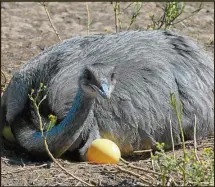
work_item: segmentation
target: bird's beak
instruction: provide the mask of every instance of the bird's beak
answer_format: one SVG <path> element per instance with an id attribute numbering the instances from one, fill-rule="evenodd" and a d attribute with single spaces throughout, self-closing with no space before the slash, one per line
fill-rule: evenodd
<path id="1" fill-rule="evenodd" d="M 107 82 L 105 81 L 101 81 L 101 82 L 98 87 L 94 85 L 90 85 L 95 91 L 105 99 L 110 99 L 111 95 L 109 86 Z"/>
<path id="2" fill-rule="evenodd" d="M 102 83 L 101 81 L 101 85 L 99 89 L 99 92 L 102 97 L 106 99 L 109 99 L 111 95 L 110 92 L 108 83 L 103 81 Z"/>

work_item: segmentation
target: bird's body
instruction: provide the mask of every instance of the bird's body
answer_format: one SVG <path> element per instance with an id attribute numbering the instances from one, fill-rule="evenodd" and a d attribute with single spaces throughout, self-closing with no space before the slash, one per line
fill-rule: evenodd
<path id="1" fill-rule="evenodd" d="M 69 121 L 65 128 L 58 126 L 58 130 L 52 130 L 56 134 L 49 139 L 49 145 L 55 153 L 61 147 L 65 145 L 65 150 L 81 149 L 83 155 L 92 140 L 102 137 L 113 140 L 119 147 L 123 155 L 131 153 L 133 150 L 153 148 L 156 141 L 165 142 L 167 146 L 171 146 L 170 125 L 170 116 L 173 129 L 173 135 L 176 143 L 181 142 L 176 116 L 170 103 L 170 94 L 174 93 L 178 101 L 182 101 L 183 109 L 182 123 L 186 139 L 193 139 L 194 117 L 197 116 L 197 138 L 206 137 L 213 132 L 214 116 L 213 110 L 214 106 L 214 67 L 211 59 L 203 53 L 199 49 L 192 41 L 168 31 L 132 31 L 115 34 L 78 37 L 68 40 L 51 47 L 32 59 L 21 68 L 19 72 L 15 73 L 2 98 L 3 123 L 7 122 L 11 127 L 13 133 L 19 144 L 29 151 L 44 153 L 39 146 L 38 140 L 31 138 L 33 133 L 39 133 L 39 125 L 38 120 L 28 97 L 31 88 L 37 89 L 41 81 L 47 86 L 47 98 L 41 106 L 41 115 L 46 122 L 50 113 L 56 115 L 59 123 L 63 121 L 75 103 L 74 119 Z M 102 77 L 109 67 L 115 67 L 116 81 L 111 91 L 110 99 L 104 99 L 100 97 L 91 98 L 86 96 L 86 91 L 80 87 L 79 79 L 85 67 L 101 63 L 105 66 L 102 67 L 95 65 L 96 70 L 92 72 L 94 77 Z M 32 147 L 33 142 L 37 142 L 37 147 Z M 79 100 L 74 99 L 76 95 Z"/>

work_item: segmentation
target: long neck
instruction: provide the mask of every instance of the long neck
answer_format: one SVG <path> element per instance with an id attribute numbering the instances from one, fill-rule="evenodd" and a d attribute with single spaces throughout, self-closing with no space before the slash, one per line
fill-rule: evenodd
<path id="1" fill-rule="evenodd" d="M 58 124 L 48 131 L 43 133 L 46 138 L 47 144 L 48 142 L 49 150 L 52 152 L 57 156 L 59 156 L 65 152 L 68 148 L 72 146 L 76 147 L 79 146 L 81 140 L 80 139 L 80 135 L 83 130 L 85 127 L 85 123 L 86 119 L 90 116 L 90 111 L 91 111 L 93 107 L 94 99 L 85 97 L 81 89 L 79 88 L 74 99 L 72 106 L 69 111 L 67 115 L 62 122 Z M 26 149 L 44 154 L 45 151 L 43 138 L 41 132 L 31 130 L 31 133 L 29 133 L 30 137 L 25 135 L 29 134 L 27 133 L 26 133 L 21 136 L 27 136 L 23 139 L 23 144 L 27 145 L 26 146 Z M 25 142 L 28 141 L 27 143 Z"/>
<path id="2" fill-rule="evenodd" d="M 76 114 L 77 110 L 80 109 L 82 103 L 84 99 L 84 96 L 80 88 L 78 88 L 78 89 L 75 96 L 74 100 L 72 104 L 72 106 L 66 116 L 63 120 L 63 121 L 60 122 L 60 124 L 57 124 L 61 126 L 62 124 L 63 126 L 69 124 L 69 122 L 73 119 L 75 114 Z"/>
<path id="3" fill-rule="evenodd" d="M 53 135 L 57 135 L 61 130 L 66 128 L 66 126 L 72 126 L 74 129 L 74 124 L 75 116 L 77 116 L 81 113 L 84 113 L 88 115 L 88 114 L 90 110 L 92 105 L 93 99 L 86 99 L 81 89 L 79 87 L 78 89 L 75 96 L 74 100 L 72 104 L 72 106 L 66 116 L 62 121 L 49 131 L 48 130 L 48 134 L 52 136 Z M 79 126 L 82 126 L 81 119 L 77 118 L 75 119 L 80 121 Z"/>

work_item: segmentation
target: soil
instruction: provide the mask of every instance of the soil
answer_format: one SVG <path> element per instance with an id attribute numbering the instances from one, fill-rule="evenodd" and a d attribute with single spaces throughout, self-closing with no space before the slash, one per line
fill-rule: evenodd
<path id="1" fill-rule="evenodd" d="M 7 83 L 15 71 L 31 57 L 36 55 L 45 48 L 59 42 L 59 40 L 50 24 L 44 8 L 40 3 L 34 2 L 5 2 L 1 4 L 1 69 L 4 74 L 2 74 L 1 85 L 5 84 L 5 75 Z M 13 146 L 3 145 L 1 153 L 1 182 L 2 186 L 25 186 L 38 185 L 47 186 L 71 186 L 75 185 L 80 186 L 86 185 L 60 169 L 54 162 L 37 162 L 30 160 L 28 156 L 19 148 Z M 148 185 L 144 180 L 139 177 L 121 170 L 119 167 L 112 165 L 98 165 L 80 162 L 71 161 L 66 158 L 61 158 L 57 161 L 64 167 L 73 174 L 91 185 L 99 185 L 103 186 L 110 185 L 114 186 L 118 185 L 123 186 Z M 53 2 L 47 3 L 50 16 L 53 23 L 62 40 L 70 38 L 74 36 L 87 34 L 87 17 L 86 4 L 83 2 L 69 2 L 65 3 Z M 214 58 L 214 2 L 203 2 L 203 7 L 198 13 L 173 26 L 171 29 L 194 40 Z M 90 34 L 109 33 L 116 32 L 113 6 L 108 2 L 88 3 L 91 21 L 90 28 Z M 165 3 L 145 2 L 136 21 L 130 29 L 146 29 L 151 22 L 149 16 L 150 12 L 154 13 L 156 18 L 161 15 L 161 6 Z M 152 170 L 152 165 L 148 158 L 150 154 L 147 153 L 133 157 L 126 158 L 129 162 L 146 170 Z M 130 20 L 133 10 L 133 4 L 126 9 L 130 3 L 120 3 L 121 9 L 125 9 L 121 15 L 120 17 L 124 31 L 129 26 Z M 156 184 L 156 178 L 150 179 L 149 172 L 145 172 L 135 169 L 129 168 L 125 163 L 120 162 L 118 166 L 139 174 L 153 184 Z M 179 20 L 188 16 L 199 7 L 200 2 L 190 3 L 186 2 L 184 12 Z M 201 155 L 203 147 L 214 147 L 213 138 L 198 142 L 198 154 Z M 182 154 L 182 149 L 178 149 L 175 154 L 179 155 Z M 194 147 L 190 144 L 189 148 Z"/>

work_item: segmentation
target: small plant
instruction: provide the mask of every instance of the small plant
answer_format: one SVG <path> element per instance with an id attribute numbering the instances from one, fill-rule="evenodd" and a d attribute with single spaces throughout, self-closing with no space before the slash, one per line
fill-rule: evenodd
<path id="1" fill-rule="evenodd" d="M 178 2 L 169 2 L 165 4 L 164 8 L 162 8 L 163 12 L 162 16 L 158 19 L 155 18 L 154 14 L 150 13 L 149 16 L 152 22 L 147 28 L 147 29 L 152 30 L 162 29 L 166 30 L 172 28 L 170 27 L 185 20 L 199 12 L 202 8 L 202 2 L 200 5 L 198 9 L 194 11 L 188 16 L 187 17 L 180 20 L 176 21 L 182 14 L 184 12 L 184 8 L 185 8 L 184 2 L 180 2 L 176 1 Z"/>
<path id="2" fill-rule="evenodd" d="M 42 99 L 41 98 L 41 93 L 45 91 L 47 87 L 42 83 L 41 82 L 39 88 L 36 92 L 34 89 L 32 89 L 30 94 L 28 95 L 30 100 L 31 100 L 33 105 L 38 117 L 40 126 L 40 130 L 42 134 L 42 137 L 45 139 L 43 135 L 45 124 L 42 123 L 42 119 L 40 114 L 39 111 L 40 106 L 42 102 L 46 99 L 47 95 L 44 95 Z"/>
<path id="3" fill-rule="evenodd" d="M 154 14 L 150 14 L 149 16 L 152 22 L 152 25 L 148 26 L 147 30 L 148 29 L 153 29 L 151 30 L 160 29 L 165 29 L 165 30 L 171 27 L 176 19 L 183 13 L 184 9 L 184 3 L 182 2 L 167 2 L 165 6 L 166 7 L 162 8 L 163 10 L 163 15 L 157 20 L 155 20 Z"/>
<path id="4" fill-rule="evenodd" d="M 156 151 L 154 155 L 150 155 L 153 162 L 153 166 L 157 171 L 161 173 L 160 181 L 160 185 L 165 186 L 170 178 L 174 178 L 181 179 L 177 182 L 173 182 L 179 185 L 184 185 L 182 186 L 193 185 L 201 186 L 206 185 L 214 185 L 214 161 L 213 159 L 214 155 L 214 151 L 210 148 L 205 148 L 202 155 L 202 159 L 200 161 L 196 155 L 195 149 L 188 152 L 185 146 L 184 138 L 182 138 L 183 152 L 183 157 L 176 157 L 165 153 L 164 149 L 165 145 L 164 143 L 157 143 L 156 147 L 157 147 L 158 151 Z M 180 100 L 178 104 L 176 101 L 176 98 L 174 94 L 170 94 L 170 102 L 177 117 L 178 123 L 183 136 L 183 131 L 181 122 L 182 116 L 182 104 Z"/>
<path id="5" fill-rule="evenodd" d="M 179 1 L 174 2 L 168 1 L 170 2 L 165 3 L 164 7 L 161 7 L 162 11 L 162 15 L 158 18 L 157 19 L 153 13 L 148 14 L 152 23 L 145 29 L 150 30 L 165 29 L 163 30 L 171 29 L 172 26 L 181 22 L 193 16 L 199 12 L 202 8 L 202 3 L 200 3 L 199 7 L 194 11 L 192 12 L 186 17 L 179 20 L 179 16 L 180 18 L 183 13 L 185 8 L 185 3 L 183 2 L 177 2 Z M 123 30 L 130 30 L 133 24 L 136 22 L 137 18 L 140 14 L 140 12 L 143 6 L 143 2 L 133 2 L 129 4 L 126 8 L 122 9 L 121 10 L 121 6 L 120 2 L 111 2 L 112 7 L 113 6 L 115 21 L 115 26 L 116 32 L 119 32 Z M 123 25 L 121 17 L 125 9 L 133 7 L 132 16 L 131 14 L 127 28 Z"/>
<path id="6" fill-rule="evenodd" d="M 129 26 L 127 29 L 128 31 L 132 25 L 132 24 L 136 22 L 137 17 L 140 13 L 141 7 L 142 9 L 143 2 L 136 2 L 135 4 L 133 13 L 131 19 Z"/>
<path id="7" fill-rule="evenodd" d="M 157 146 L 158 151 L 156 151 L 154 155 L 151 156 L 152 162 L 153 160 L 155 170 L 161 173 L 160 179 L 160 185 L 164 186 L 167 185 L 169 178 L 174 176 L 176 184 L 185 186 L 190 185 L 194 185 L 198 186 L 209 185 L 213 186 L 214 184 L 214 161 L 213 159 L 214 155 L 214 151 L 210 148 L 205 148 L 202 155 L 202 159 L 199 161 L 196 159 L 195 154 L 193 150 L 188 153 L 185 161 L 183 157 L 180 157 L 176 158 L 173 156 L 165 153 L 164 148 L 164 144 L 158 143 Z M 184 173 L 186 177 L 186 183 L 184 183 L 183 176 Z M 183 163 L 185 162 L 186 164 L 184 169 Z"/>
<path id="8" fill-rule="evenodd" d="M 31 94 L 29 94 L 29 97 L 33 104 L 35 110 L 38 111 L 37 114 L 38 116 L 39 109 L 42 102 L 46 99 L 47 95 L 44 95 L 42 99 L 41 98 L 41 94 L 45 92 L 47 88 L 43 83 L 40 83 L 39 89 L 36 92 L 33 88 L 31 91 Z M 57 117 L 55 115 L 51 114 L 48 117 L 50 121 L 49 122 L 48 124 L 39 124 L 41 125 L 40 130 L 42 130 L 42 132 L 47 131 L 48 131 L 54 127 L 57 121 Z M 39 121 L 40 119 L 42 123 L 41 117 L 39 117 Z"/>
<path id="9" fill-rule="evenodd" d="M 46 99 L 47 95 L 44 95 L 41 100 L 41 93 L 45 91 L 46 91 L 47 87 L 42 83 L 41 82 L 39 88 L 36 92 L 33 88 L 31 91 L 31 94 L 29 94 L 29 98 L 32 102 L 35 110 L 39 119 L 40 131 L 42 135 L 42 137 L 44 141 L 44 145 L 47 153 L 51 160 L 55 163 L 65 172 L 75 179 L 79 181 L 88 186 L 92 186 L 91 184 L 84 181 L 70 172 L 61 165 L 55 158 L 50 151 L 48 147 L 47 140 L 46 142 L 46 137 L 43 132 L 44 130 L 45 124 L 43 124 L 41 116 L 39 110 L 40 104 Z M 49 115 L 49 119 L 50 121 L 47 128 L 47 131 L 54 127 L 57 121 L 57 117 L 53 115 Z"/>
<path id="10" fill-rule="evenodd" d="M 183 149 L 183 153 L 184 159 L 182 163 L 183 163 L 183 167 L 182 171 L 183 175 L 183 180 L 185 186 L 186 181 L 186 177 L 185 170 L 186 166 L 187 152 L 185 145 L 185 141 L 184 136 L 182 125 L 182 114 L 183 108 L 182 103 L 180 100 L 179 103 L 177 103 L 175 95 L 172 92 L 170 95 L 170 103 L 172 106 L 175 113 L 177 117 L 179 127 L 182 141 Z"/>
<path id="11" fill-rule="evenodd" d="M 152 155 L 151 158 L 152 159 L 154 164 L 154 168 L 160 172 L 161 174 L 161 185 L 164 186 L 165 186 L 168 180 L 168 175 L 175 171 L 176 173 L 177 169 L 177 160 L 172 156 L 166 154 L 164 150 L 165 143 L 159 143 L 157 142 L 156 146 L 158 150 L 159 151 L 156 151 L 155 155 Z"/>
<path id="12" fill-rule="evenodd" d="M 119 2 L 115 2 L 115 6 L 113 3 L 113 2 L 110 3 L 112 4 L 114 11 L 115 19 L 115 23 L 116 33 L 122 30 L 122 24 L 120 20 L 121 11 L 120 8 L 120 3 Z"/>
<path id="13" fill-rule="evenodd" d="M 121 10 L 120 3 L 121 2 L 115 2 L 115 3 L 114 5 L 112 1 L 111 3 L 113 7 L 115 18 L 115 24 L 116 32 L 119 32 L 123 30 L 124 29 L 128 30 L 130 29 L 132 25 L 136 22 L 136 20 L 140 13 L 141 7 L 142 9 L 143 2 L 135 2 L 131 3 L 125 8 Z M 127 28 L 128 29 L 126 29 L 125 25 L 124 28 L 120 17 L 122 15 L 123 11 L 130 7 L 132 5 L 134 4 L 132 14 L 129 20 L 129 24 Z"/>

